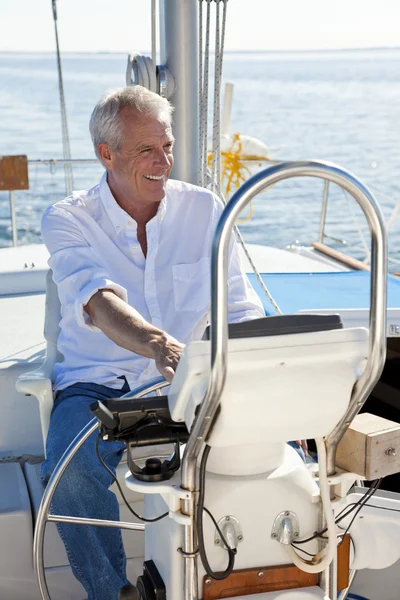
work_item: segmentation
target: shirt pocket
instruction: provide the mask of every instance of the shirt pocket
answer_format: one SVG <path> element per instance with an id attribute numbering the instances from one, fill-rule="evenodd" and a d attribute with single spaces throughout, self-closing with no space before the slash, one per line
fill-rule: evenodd
<path id="1" fill-rule="evenodd" d="M 174 300 L 176 310 L 181 311 L 207 312 L 210 304 L 210 280 L 211 276 L 210 269 L 210 262 L 208 257 L 204 257 L 195 263 L 173 265 L 172 269 L 173 275 Z"/>

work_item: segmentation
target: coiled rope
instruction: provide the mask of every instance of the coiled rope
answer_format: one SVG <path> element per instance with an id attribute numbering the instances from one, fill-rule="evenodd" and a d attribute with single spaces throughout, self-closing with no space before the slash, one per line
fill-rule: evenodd
<path id="1" fill-rule="evenodd" d="M 66 161 L 71 160 L 71 156 L 69 136 L 66 109 L 62 70 L 61 57 L 59 43 L 57 20 L 57 13 L 56 0 L 52 0 L 52 6 L 55 31 L 58 74 L 60 101 L 61 115 L 62 135 L 63 157 Z M 69 162 L 64 163 L 66 192 L 68 196 L 72 193 L 74 186 L 72 166 Z"/>

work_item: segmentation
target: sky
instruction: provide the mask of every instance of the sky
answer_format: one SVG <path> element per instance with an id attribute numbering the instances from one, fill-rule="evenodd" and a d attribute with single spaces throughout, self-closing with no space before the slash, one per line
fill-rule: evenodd
<path id="1" fill-rule="evenodd" d="M 382 47 L 400 47 L 400 0 L 228 0 L 226 50 L 334 49 L 339 48 Z M 67 52 L 127 52 L 134 49 L 144 52 L 151 48 L 150 15 L 151 0 L 57 0 L 59 33 L 61 50 Z M 29 52 L 54 52 L 55 44 L 51 0 L 0 0 L 0 52 L 20 51 Z"/>

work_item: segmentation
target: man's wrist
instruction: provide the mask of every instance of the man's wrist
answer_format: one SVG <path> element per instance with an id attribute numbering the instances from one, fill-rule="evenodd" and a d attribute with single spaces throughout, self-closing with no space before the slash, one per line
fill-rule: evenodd
<path id="1" fill-rule="evenodd" d="M 157 330 L 150 332 L 149 337 L 146 344 L 148 351 L 149 357 L 155 360 L 159 357 L 166 345 L 168 340 L 168 335 L 164 331 L 160 330 Z"/>

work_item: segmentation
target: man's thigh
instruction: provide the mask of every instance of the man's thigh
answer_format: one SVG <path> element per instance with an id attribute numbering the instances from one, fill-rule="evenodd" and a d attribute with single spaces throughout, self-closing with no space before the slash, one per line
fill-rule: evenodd
<path id="1" fill-rule="evenodd" d="M 46 443 L 46 460 L 42 468 L 42 476 L 44 480 L 48 479 L 62 455 L 81 430 L 94 418 L 90 410 L 90 404 L 97 400 L 105 400 L 109 398 L 121 396 L 121 391 L 112 389 L 105 386 L 89 383 L 80 383 L 69 387 L 57 394 L 50 420 L 50 425 Z M 104 460 L 113 455 L 110 466 L 115 467 L 121 459 L 125 444 L 118 442 L 104 442 L 100 440 L 99 449 Z M 76 456 L 80 462 L 90 462 L 97 459 L 95 452 L 95 444 L 99 432 L 95 431 L 79 450 Z"/>

